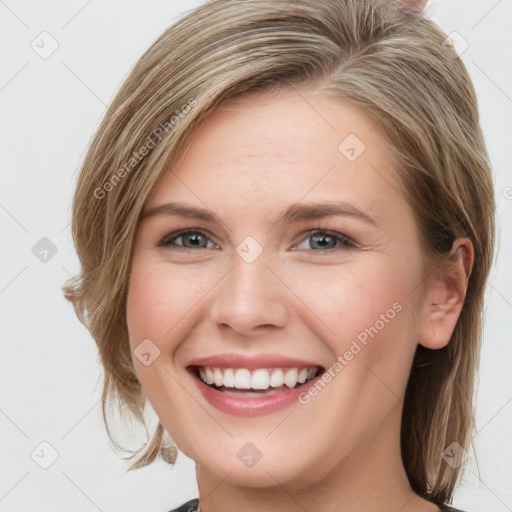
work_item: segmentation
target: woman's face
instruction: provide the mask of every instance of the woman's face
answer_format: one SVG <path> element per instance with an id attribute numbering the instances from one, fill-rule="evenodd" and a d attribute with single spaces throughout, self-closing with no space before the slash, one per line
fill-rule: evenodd
<path id="1" fill-rule="evenodd" d="M 337 471 L 353 471 L 364 460 L 378 464 L 399 454 L 399 434 L 402 400 L 418 338 L 418 312 L 423 299 L 424 270 L 413 213 L 401 194 L 388 143 L 374 120 L 355 106 L 308 91 L 248 96 L 218 110 L 194 135 L 192 142 L 149 199 L 137 233 L 127 306 L 127 319 L 134 364 L 144 390 L 160 420 L 180 449 L 204 470 L 234 483 L 259 487 L 287 482 L 307 485 Z M 185 216 L 185 208 L 203 213 Z"/>

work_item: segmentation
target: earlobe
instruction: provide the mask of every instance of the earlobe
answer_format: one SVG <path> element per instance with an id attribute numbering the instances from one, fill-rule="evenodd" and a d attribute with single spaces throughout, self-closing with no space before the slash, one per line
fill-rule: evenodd
<path id="1" fill-rule="evenodd" d="M 421 312 L 420 327 L 418 334 L 418 343 L 426 348 L 433 349 L 439 349 L 445 347 L 449 342 L 463 306 L 470 274 L 474 259 L 474 250 L 472 242 L 467 238 L 459 238 L 454 241 L 447 264 L 442 267 L 437 267 L 428 278 L 426 291 Z"/>

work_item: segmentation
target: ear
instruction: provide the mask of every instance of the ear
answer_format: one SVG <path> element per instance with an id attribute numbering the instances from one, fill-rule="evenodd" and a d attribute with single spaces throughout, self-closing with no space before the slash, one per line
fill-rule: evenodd
<path id="1" fill-rule="evenodd" d="M 474 260 L 474 248 L 472 242 L 467 238 L 459 238 L 454 241 L 447 265 L 435 268 L 427 278 L 426 289 L 423 303 L 421 307 L 419 320 L 418 343 L 426 348 L 433 349 L 439 349 L 444 347 L 448 344 L 463 306 L 466 291 Z"/>

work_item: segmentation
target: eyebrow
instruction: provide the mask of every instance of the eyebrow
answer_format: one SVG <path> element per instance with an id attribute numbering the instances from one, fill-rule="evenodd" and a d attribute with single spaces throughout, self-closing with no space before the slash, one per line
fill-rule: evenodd
<path id="1" fill-rule="evenodd" d="M 275 223 L 295 223 L 308 220 L 316 220 L 331 216 L 343 216 L 358 219 L 373 226 L 378 227 L 378 222 L 356 206 L 351 203 L 343 201 L 324 201 L 320 202 L 297 203 L 290 206 L 278 217 Z M 215 214 L 208 210 L 191 206 L 177 202 L 173 202 L 143 210 L 142 219 L 160 215 L 168 215 L 199 219 L 209 222 L 220 222 Z"/>

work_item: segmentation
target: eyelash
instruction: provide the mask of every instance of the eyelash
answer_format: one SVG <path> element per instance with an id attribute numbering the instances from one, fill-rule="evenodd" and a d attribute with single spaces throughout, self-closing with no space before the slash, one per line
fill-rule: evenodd
<path id="1" fill-rule="evenodd" d="M 175 244 L 176 239 L 188 234 L 199 234 L 217 245 L 208 235 L 208 233 L 199 228 L 188 228 L 168 235 L 161 240 L 158 244 L 159 247 L 163 247 L 182 252 L 189 253 L 197 252 L 199 250 L 205 250 L 208 248 L 188 248 Z M 336 240 L 339 241 L 344 250 L 356 248 L 356 245 L 347 237 L 339 233 L 327 230 L 319 229 L 307 231 L 305 237 L 301 241 L 318 234 L 323 234 Z M 319 250 L 309 249 L 309 251 L 325 254 L 333 254 L 341 250 L 341 247 L 328 250 Z"/>

